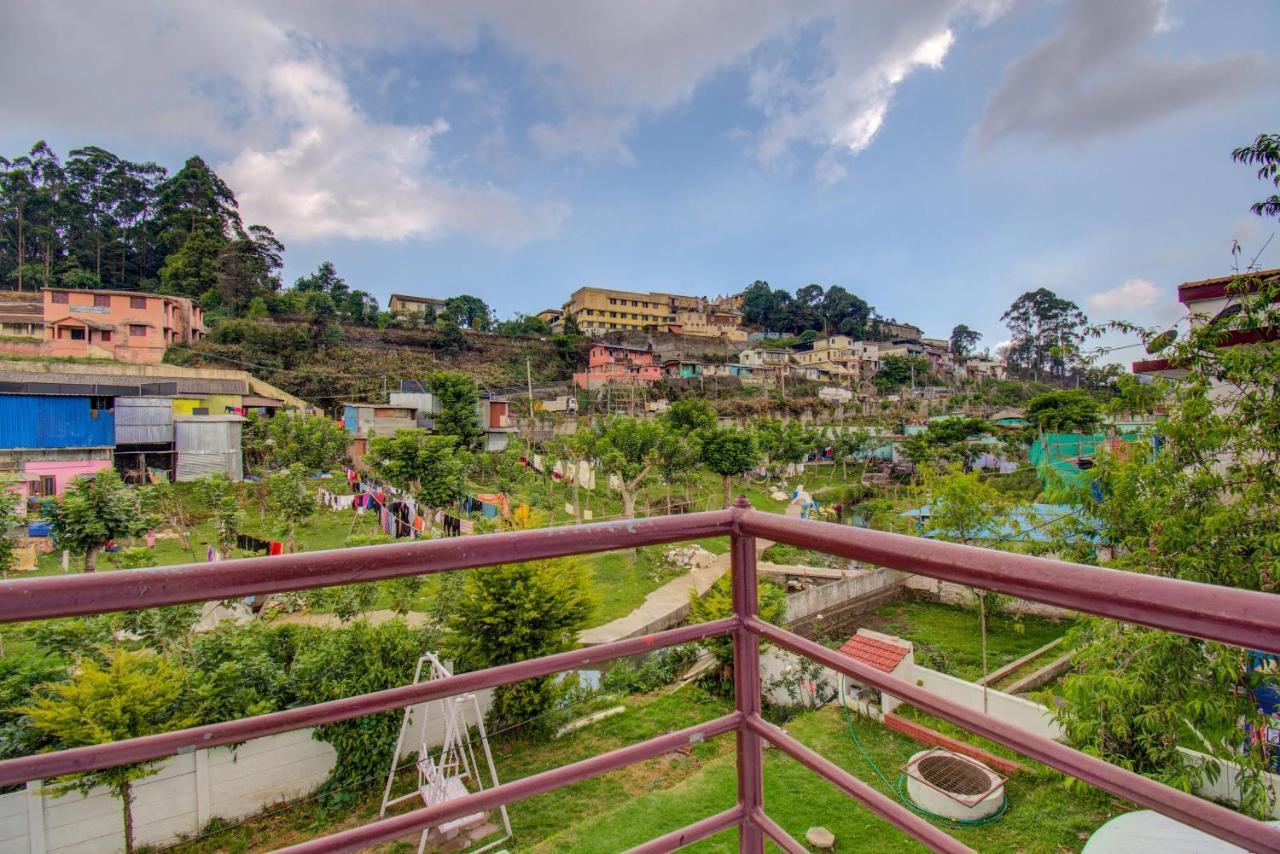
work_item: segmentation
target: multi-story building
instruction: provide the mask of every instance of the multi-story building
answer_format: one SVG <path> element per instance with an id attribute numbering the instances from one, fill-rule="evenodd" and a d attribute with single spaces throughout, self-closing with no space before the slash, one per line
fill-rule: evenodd
<path id="1" fill-rule="evenodd" d="M 1239 301 L 1241 293 L 1257 293 L 1264 282 L 1280 277 L 1280 268 L 1183 283 L 1178 288 L 1178 299 L 1187 309 L 1191 329 L 1198 329 L 1214 321 L 1240 311 Z M 1280 330 L 1273 329 L 1231 330 L 1218 346 L 1232 346 L 1280 339 Z M 1160 375 L 1172 379 L 1185 377 L 1187 371 L 1172 366 L 1166 358 L 1154 358 L 1133 363 L 1132 368 L 1134 374 Z"/>
<path id="2" fill-rule="evenodd" d="M 881 340 L 904 339 L 919 341 L 922 337 L 922 330 L 914 325 L 905 323 L 898 323 L 894 321 L 878 321 L 877 327 Z"/>
<path id="3" fill-rule="evenodd" d="M 391 294 L 388 303 L 388 311 L 392 314 L 402 315 L 417 314 L 437 314 L 445 308 L 445 299 L 398 294 Z"/>
<path id="4" fill-rule="evenodd" d="M 41 350 L 45 355 L 104 358 L 136 363 L 153 364 L 161 362 L 168 347 L 192 343 L 205 335 L 205 328 L 200 307 L 188 298 L 128 291 L 45 288 L 43 305 L 45 337 Z"/>
<path id="5" fill-rule="evenodd" d="M 806 369 L 806 377 L 812 379 L 852 380 L 861 375 L 861 362 L 855 347 L 856 342 L 850 336 L 837 335 L 814 341 L 810 350 L 797 352 L 793 358 L 802 369 Z"/>
<path id="6" fill-rule="evenodd" d="M 675 322 L 666 325 L 666 331 L 689 336 L 722 338 L 735 342 L 746 342 L 748 333 L 741 328 L 742 316 L 741 312 L 728 306 L 701 301 L 696 307 L 677 310 L 675 314 Z"/>
<path id="7" fill-rule="evenodd" d="M 590 348 L 588 356 L 588 371 L 574 373 L 574 381 L 580 388 L 593 389 L 612 383 L 648 385 L 661 380 L 663 367 L 656 363 L 652 349 L 630 347 L 595 341 Z"/>
<path id="8" fill-rule="evenodd" d="M 741 364 L 751 367 L 785 368 L 792 363 L 792 351 L 780 348 L 769 348 L 753 347 L 741 351 L 738 357 Z"/>
<path id="9" fill-rule="evenodd" d="M 654 330 L 675 322 L 675 311 L 696 306 L 696 298 L 687 298 L 658 292 L 642 293 L 583 286 L 575 291 L 563 306 L 559 323 L 569 316 L 574 317 L 581 331 L 590 334 L 621 330 Z"/>
<path id="10" fill-rule="evenodd" d="M 554 330 L 559 331 L 566 317 L 574 317 L 580 330 L 589 334 L 600 334 L 612 331 L 668 331 L 679 334 L 706 337 L 721 337 L 733 341 L 747 341 L 747 334 L 740 328 L 741 312 L 727 300 L 710 301 L 701 297 L 655 292 L 642 293 L 583 286 L 575 292 L 562 308 L 561 316 L 552 322 Z"/>

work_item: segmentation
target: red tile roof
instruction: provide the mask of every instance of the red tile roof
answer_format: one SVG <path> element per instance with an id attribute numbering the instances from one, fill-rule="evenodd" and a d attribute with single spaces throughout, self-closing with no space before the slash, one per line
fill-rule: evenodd
<path id="1" fill-rule="evenodd" d="M 895 644 L 862 634 L 854 634 L 838 651 L 853 659 L 872 666 L 884 672 L 892 672 L 902 661 L 910 651 L 909 646 Z"/>

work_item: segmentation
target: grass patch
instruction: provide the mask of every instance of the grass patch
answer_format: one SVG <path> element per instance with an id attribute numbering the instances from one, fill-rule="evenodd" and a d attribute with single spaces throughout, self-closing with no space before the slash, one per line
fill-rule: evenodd
<path id="1" fill-rule="evenodd" d="M 1115 814 L 1133 808 L 1084 793 L 1067 792 L 1055 771 L 1037 768 L 1013 777 L 1008 783 L 1009 810 L 1000 821 L 984 827 L 949 830 L 962 842 L 981 851 L 1059 852 L 1079 850 L 1091 832 Z M 736 771 L 732 754 L 710 762 L 704 770 L 671 789 L 641 795 L 613 812 L 583 821 L 536 845 L 534 851 L 607 852 L 622 850 L 731 806 L 736 801 Z M 810 826 L 824 825 L 837 836 L 837 850 L 920 851 L 924 849 L 823 780 L 774 749 L 765 754 L 765 801 L 768 814 L 798 840 Z M 837 708 L 830 707 L 792 720 L 787 729 L 795 737 L 883 792 L 888 793 L 853 746 Z M 916 743 L 865 720 L 857 724 L 859 736 L 877 763 L 893 779 L 899 766 L 920 747 Z M 736 852 L 737 835 L 730 830 L 686 850 L 704 852 Z"/>
<path id="2" fill-rule="evenodd" d="M 861 625 L 914 642 L 916 663 L 971 681 L 983 677 L 980 622 L 977 608 L 964 608 L 908 598 L 881 607 L 862 618 Z M 1055 621 L 1029 615 L 1018 619 L 1002 613 L 988 617 L 988 669 L 994 670 L 1042 646 L 1066 633 L 1071 624 L 1066 621 Z"/>

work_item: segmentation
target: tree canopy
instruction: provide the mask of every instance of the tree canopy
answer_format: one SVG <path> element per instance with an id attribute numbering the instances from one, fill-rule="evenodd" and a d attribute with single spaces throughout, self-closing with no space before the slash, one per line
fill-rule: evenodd
<path id="1" fill-rule="evenodd" d="M 1030 372 L 1038 380 L 1042 371 L 1064 379 L 1069 368 L 1080 364 L 1080 345 L 1084 338 L 1088 321 L 1087 317 L 1075 303 L 1045 288 L 1025 293 L 1018 297 L 1001 317 L 1011 332 L 1011 343 L 1006 357 L 1009 364 Z"/>
<path id="2" fill-rule="evenodd" d="M 44 500 L 40 512 L 50 523 L 54 539 L 59 547 L 84 556 L 84 571 L 95 572 L 98 553 L 113 539 L 141 535 L 152 526 L 150 516 L 144 512 L 141 492 L 124 484 L 115 468 L 107 468 L 90 477 L 77 478 L 60 498 Z"/>
<path id="3" fill-rule="evenodd" d="M 876 317 L 874 309 L 864 300 L 836 284 L 824 289 L 821 285 L 811 284 L 797 290 L 794 296 L 786 290 L 770 288 L 768 282 L 756 281 L 743 292 L 743 318 L 746 323 L 773 331 L 797 334 L 810 330 L 844 334 L 857 338 L 870 337 L 874 332 Z"/>
<path id="4" fill-rule="evenodd" d="M 1096 399 L 1086 391 L 1081 390 L 1050 391 L 1032 398 L 1028 403 L 1025 415 L 1027 421 L 1031 426 L 1047 432 L 1090 432 L 1096 429 L 1099 423 L 1100 408 Z"/>

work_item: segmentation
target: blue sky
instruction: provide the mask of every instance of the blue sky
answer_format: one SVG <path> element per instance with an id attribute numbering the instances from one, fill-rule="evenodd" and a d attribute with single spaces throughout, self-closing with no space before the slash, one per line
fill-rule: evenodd
<path id="1" fill-rule="evenodd" d="M 1122 317 L 1153 325 L 1177 319 L 1176 283 L 1229 272 L 1233 239 L 1251 256 L 1277 228 L 1247 212 L 1264 188 L 1228 152 L 1275 126 L 1280 112 L 1280 8 L 1272 2 L 1211 2 L 942 0 L 908 3 L 755 0 L 645 3 L 344 4 L 300 1 L 265 4 L 28 4 L 9 10 L 0 37 L 0 64 L 10 85 L 0 96 L 0 151 L 14 155 L 42 137 L 60 150 L 91 143 L 174 167 L 199 152 L 231 183 L 249 220 L 272 226 L 286 244 L 286 282 L 331 259 L 347 280 L 385 300 L 389 292 L 480 295 L 504 316 L 558 305 L 581 284 L 714 295 L 737 291 L 757 278 L 791 290 L 811 282 L 843 285 L 889 315 L 944 337 L 957 322 L 978 328 L 991 346 L 1006 337 L 998 316 L 1019 293 L 1044 285 L 1079 302 L 1094 320 Z M 1280 267 L 1280 240 L 1259 261 Z"/>

